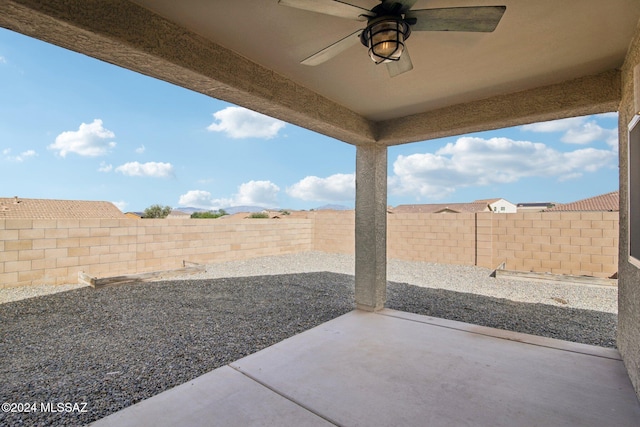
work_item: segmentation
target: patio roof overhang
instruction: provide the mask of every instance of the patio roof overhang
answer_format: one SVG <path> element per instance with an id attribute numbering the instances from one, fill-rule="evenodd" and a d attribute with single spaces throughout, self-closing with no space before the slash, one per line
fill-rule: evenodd
<path id="1" fill-rule="evenodd" d="M 490 33 L 437 32 L 415 32 L 407 42 L 415 69 L 391 79 L 384 66 L 375 66 L 360 44 L 317 66 L 301 65 L 300 60 L 362 27 L 363 23 L 286 7 L 275 1 L 251 0 L 232 2 L 149 0 L 7 0 L 0 3 L 0 26 L 290 122 L 352 144 L 380 144 L 385 146 L 579 115 L 616 111 L 621 98 L 620 71 L 640 15 L 640 8 L 634 0 L 562 2 L 543 0 L 537 2 L 472 0 L 418 0 L 413 9 L 504 4 L 506 11 L 496 30 Z M 378 0 L 355 0 L 351 3 L 370 10 Z"/>
<path id="2" fill-rule="evenodd" d="M 357 146 L 356 163 L 356 305 L 365 310 L 382 310 L 386 297 L 386 230 L 387 146 L 567 117 L 618 111 L 622 130 L 635 113 L 633 70 L 640 62 L 640 3 L 636 0 L 529 1 L 509 0 L 415 0 L 415 9 L 449 7 L 506 5 L 506 11 L 496 30 L 490 33 L 418 32 L 407 41 L 414 69 L 391 79 L 385 67 L 372 64 L 363 46 L 356 45 L 318 66 L 300 65 L 300 61 L 362 27 L 362 23 L 281 6 L 276 0 L 211 1 L 197 0 L 0 0 L 0 26 L 44 41 L 268 115 Z M 626 157 L 627 135 L 620 132 L 620 306 L 618 344 L 636 391 L 640 396 L 640 305 L 640 269 L 628 262 L 627 182 L 629 165 Z M 353 4 L 370 10 L 378 0 L 348 0 Z"/>

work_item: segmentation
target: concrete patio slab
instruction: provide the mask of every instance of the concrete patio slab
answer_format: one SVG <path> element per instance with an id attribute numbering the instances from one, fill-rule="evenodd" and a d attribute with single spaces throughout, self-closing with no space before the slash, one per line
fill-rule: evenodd
<path id="1" fill-rule="evenodd" d="M 320 425 L 327 422 L 344 426 L 534 426 L 640 426 L 640 406 L 617 350 L 567 342 L 390 310 L 376 312 L 354 311 L 117 413 L 97 422 L 94 426 L 233 425 L 264 425 L 266 418 L 271 425 Z"/>
<path id="2" fill-rule="evenodd" d="M 188 427 L 223 426 L 263 426 L 267 427 L 286 426 L 326 427 L 332 424 L 313 414 L 231 368 L 224 366 L 181 385 L 111 415 L 92 424 L 96 426 L 136 427 L 143 426 L 183 426 Z"/>

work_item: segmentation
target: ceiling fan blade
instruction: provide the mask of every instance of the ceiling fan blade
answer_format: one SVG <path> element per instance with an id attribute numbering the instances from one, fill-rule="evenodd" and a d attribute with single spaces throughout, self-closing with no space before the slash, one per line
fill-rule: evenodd
<path id="1" fill-rule="evenodd" d="M 363 30 L 361 29 L 353 33 L 327 47 L 305 59 L 301 62 L 302 64 L 312 66 L 318 65 L 332 58 L 352 46 L 356 44 L 360 43 L 360 35 Z"/>
<path id="2" fill-rule="evenodd" d="M 396 7 L 399 7 L 398 13 L 405 13 L 411 9 L 415 4 L 417 0 L 381 0 L 387 10 L 392 10 Z M 395 6 L 396 3 L 400 6 Z"/>
<path id="3" fill-rule="evenodd" d="M 463 7 L 432 9 L 412 10 L 407 12 L 405 17 L 410 19 L 414 18 L 418 21 L 410 27 L 412 31 L 455 31 L 478 32 L 490 32 L 494 31 L 501 19 L 506 9 L 506 6 L 482 6 L 478 7 Z"/>
<path id="4" fill-rule="evenodd" d="M 367 17 L 373 15 L 369 10 L 337 0 L 279 0 L 278 3 L 282 5 L 305 10 L 359 21 L 367 21 Z"/>
<path id="5" fill-rule="evenodd" d="M 389 73 L 390 77 L 394 77 L 400 74 L 404 73 L 413 69 L 413 65 L 409 55 L 408 48 L 407 50 L 406 45 L 398 61 L 393 61 L 386 63 L 387 69 Z"/>

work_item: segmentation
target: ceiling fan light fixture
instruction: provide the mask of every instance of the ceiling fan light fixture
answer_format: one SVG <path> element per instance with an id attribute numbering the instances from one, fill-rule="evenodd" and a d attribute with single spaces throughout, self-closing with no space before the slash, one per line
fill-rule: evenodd
<path id="1" fill-rule="evenodd" d="M 409 36 L 411 31 L 409 25 L 404 21 L 396 17 L 383 17 L 370 23 L 363 31 L 361 37 L 361 43 L 369 48 L 369 55 L 376 64 L 384 63 L 399 60 L 404 50 L 404 42 Z"/>

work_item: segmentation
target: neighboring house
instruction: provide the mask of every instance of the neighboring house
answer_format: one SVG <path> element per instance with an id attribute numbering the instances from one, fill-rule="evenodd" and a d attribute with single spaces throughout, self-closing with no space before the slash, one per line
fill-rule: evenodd
<path id="1" fill-rule="evenodd" d="M 491 211 L 497 213 L 517 213 L 517 206 L 510 202 L 501 198 L 496 199 L 475 200 L 474 203 L 486 203 Z"/>
<path id="2" fill-rule="evenodd" d="M 517 204 L 517 212 L 539 212 L 544 211 L 553 207 L 557 204 L 553 202 L 534 202 L 532 203 L 521 203 Z"/>
<path id="3" fill-rule="evenodd" d="M 483 203 L 448 203 L 446 204 L 425 204 L 403 205 L 399 205 L 389 211 L 393 213 L 465 213 L 486 212 L 490 211 L 488 205 Z"/>
<path id="4" fill-rule="evenodd" d="M 267 214 L 269 219 L 276 219 L 287 218 L 291 214 L 285 215 L 280 211 L 276 211 L 262 210 L 263 211 L 249 212 L 240 212 L 230 215 L 226 215 L 220 218 L 231 219 L 250 219 L 253 214 Z"/>
<path id="5" fill-rule="evenodd" d="M 232 220 L 239 219 L 243 219 L 249 217 L 251 213 L 247 212 L 238 212 L 238 213 L 227 215 L 219 218 L 224 219 L 234 219 Z"/>
<path id="6" fill-rule="evenodd" d="M 619 211 L 619 192 L 617 191 L 612 192 L 585 199 L 579 200 L 571 203 L 563 204 L 559 204 L 549 209 L 545 210 L 545 212 L 569 211 L 600 211 L 615 212 Z"/>
<path id="7" fill-rule="evenodd" d="M 425 204 L 405 205 L 399 205 L 394 208 L 387 210 L 391 213 L 468 213 L 485 212 L 508 213 L 516 213 L 516 206 L 504 199 L 488 199 L 486 200 L 478 200 L 468 203 Z"/>
<path id="8" fill-rule="evenodd" d="M 142 212 L 126 212 L 125 214 L 127 218 L 136 219 L 142 219 L 144 215 L 144 213 Z"/>
<path id="9" fill-rule="evenodd" d="M 50 199 L 24 199 L 17 197 L 10 198 L 0 198 L 0 219 L 75 219 L 98 218 L 112 218 L 123 219 L 128 217 L 112 203 L 104 201 L 56 200 Z"/>
<path id="10" fill-rule="evenodd" d="M 186 219 L 191 218 L 191 214 L 184 212 L 179 210 L 173 209 L 166 218 L 169 219 Z"/>

